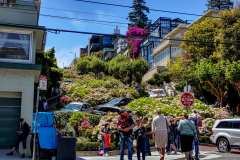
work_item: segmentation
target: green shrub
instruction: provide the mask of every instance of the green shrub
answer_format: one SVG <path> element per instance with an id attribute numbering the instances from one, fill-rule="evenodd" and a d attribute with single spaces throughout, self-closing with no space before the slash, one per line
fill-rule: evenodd
<path id="1" fill-rule="evenodd" d="M 54 112 L 55 119 L 57 128 L 60 129 L 62 129 L 66 127 L 67 123 L 68 123 L 70 118 L 71 118 L 72 114 L 72 112 Z"/>
<path id="2" fill-rule="evenodd" d="M 138 98 L 139 96 L 138 92 L 133 88 L 129 87 L 125 85 L 120 81 L 112 77 L 108 76 L 104 77 L 101 79 L 96 79 L 94 75 L 87 74 L 89 75 L 85 75 L 79 76 L 79 79 L 75 79 L 73 83 L 69 84 L 64 84 L 63 88 L 66 88 L 66 92 L 68 96 L 73 100 L 71 101 L 81 101 L 86 102 L 92 105 L 93 106 L 104 103 L 115 97 L 125 97 L 131 95 L 131 98 Z"/>
<path id="3" fill-rule="evenodd" d="M 99 124 L 101 117 L 102 116 L 91 114 L 88 115 L 89 122 L 90 122 L 92 126 L 95 126 Z"/>
<path id="4" fill-rule="evenodd" d="M 157 109 L 161 109 L 162 113 L 166 115 L 180 116 L 181 115 L 185 112 L 187 112 L 191 113 L 191 110 L 185 110 L 184 107 L 181 106 L 180 101 L 180 97 L 178 96 L 174 97 L 165 97 L 160 99 L 150 98 L 140 98 L 135 100 L 128 104 L 130 110 L 134 112 L 134 113 L 139 112 L 143 115 L 150 115 L 152 116 Z M 213 116 L 213 112 L 210 106 L 208 106 L 201 102 L 197 100 L 193 107 L 193 109 L 197 109 L 203 118 L 208 118 Z"/>
<path id="5" fill-rule="evenodd" d="M 71 126 L 78 126 L 85 117 L 86 119 L 86 113 L 82 112 L 74 112 L 71 117 L 70 116 L 69 122 Z"/>
<path id="6" fill-rule="evenodd" d="M 209 136 L 200 136 L 199 139 L 200 143 L 207 144 L 211 143 L 210 142 L 210 140 Z"/>
<path id="7" fill-rule="evenodd" d="M 99 143 L 100 142 L 96 142 L 84 141 L 79 141 L 81 142 L 78 141 L 76 145 L 76 150 L 79 151 L 98 151 Z"/>

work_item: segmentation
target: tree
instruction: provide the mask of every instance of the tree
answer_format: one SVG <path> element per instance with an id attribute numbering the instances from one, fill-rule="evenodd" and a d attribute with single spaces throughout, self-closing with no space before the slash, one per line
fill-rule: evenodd
<path id="1" fill-rule="evenodd" d="M 239 70 L 240 52 L 239 54 L 240 46 L 240 24 L 239 20 L 240 16 L 240 10 L 237 9 L 222 11 L 218 14 L 221 18 L 213 19 L 215 18 L 206 18 L 200 22 L 193 24 L 185 34 L 183 38 L 185 41 L 180 45 L 185 52 L 182 58 L 178 59 L 174 62 L 171 62 L 169 69 L 171 77 L 171 79 L 178 83 L 183 82 L 187 82 L 191 84 L 197 91 L 206 91 L 215 97 L 219 104 L 223 106 L 226 98 L 230 93 L 229 88 L 233 88 L 236 90 L 240 91 L 240 74 Z"/>
<path id="2" fill-rule="evenodd" d="M 106 73 L 106 65 L 104 61 L 103 61 L 99 58 L 95 56 L 86 56 L 81 58 L 76 62 L 76 66 L 77 70 L 80 74 L 86 74 L 91 72 L 95 74 L 98 77 L 101 72 Z"/>
<path id="3" fill-rule="evenodd" d="M 159 68 L 158 73 L 154 74 L 154 75 L 149 81 L 148 79 L 148 84 L 155 86 L 160 86 L 164 84 L 164 82 L 169 83 L 170 81 L 170 76 L 169 72 L 170 73 L 168 69 L 166 69 L 160 70 Z"/>
<path id="4" fill-rule="evenodd" d="M 233 2 L 230 0 L 208 0 L 208 5 L 207 3 L 208 9 L 209 10 L 219 10 L 232 9 L 233 7 Z"/>
<path id="5" fill-rule="evenodd" d="M 146 26 L 147 26 L 148 22 L 148 18 L 146 14 L 147 13 L 149 13 L 149 9 L 146 5 L 145 1 L 143 0 L 133 0 L 132 10 L 129 14 L 130 25 L 131 24 L 133 26 L 137 26 L 143 28 Z"/>
<path id="6" fill-rule="evenodd" d="M 199 80 L 200 84 L 204 85 L 209 92 L 216 97 L 218 102 L 219 102 L 220 106 L 223 106 L 224 98 L 227 94 L 228 87 L 227 89 L 227 87 L 229 82 L 225 77 L 226 72 L 226 68 L 229 64 L 229 62 L 227 61 L 223 61 L 223 60 L 216 63 L 215 63 L 210 60 L 203 59 L 200 63 L 196 64 L 195 73 L 195 77 Z"/>
<path id="7" fill-rule="evenodd" d="M 116 78 L 121 80 L 123 83 L 132 85 L 132 82 L 136 82 L 140 83 L 144 74 L 146 73 L 148 69 L 148 65 L 146 61 L 142 59 L 140 59 L 132 60 L 127 57 L 122 55 L 118 55 L 110 61 L 108 63 L 108 73 Z"/>
<path id="8" fill-rule="evenodd" d="M 42 75 L 46 75 L 48 78 L 48 86 L 47 97 L 50 97 L 52 94 L 52 89 L 53 87 L 58 88 L 59 86 L 59 81 L 61 81 L 63 76 L 63 72 L 62 71 L 57 65 L 57 61 L 55 55 L 55 48 L 52 48 L 48 50 L 43 54 L 39 55 L 39 57 L 37 59 L 37 64 L 41 64 L 42 65 L 42 69 L 41 73 Z"/>

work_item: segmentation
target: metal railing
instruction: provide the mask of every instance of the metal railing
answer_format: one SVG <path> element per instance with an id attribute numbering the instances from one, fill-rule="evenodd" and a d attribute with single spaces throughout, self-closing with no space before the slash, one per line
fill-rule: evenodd
<path id="1" fill-rule="evenodd" d="M 40 1 L 38 0 L 31 1 L 19 0 L 0 0 L 0 7 L 13 8 L 24 9 L 33 10 L 37 10 L 35 9 L 39 10 L 40 8 Z"/>

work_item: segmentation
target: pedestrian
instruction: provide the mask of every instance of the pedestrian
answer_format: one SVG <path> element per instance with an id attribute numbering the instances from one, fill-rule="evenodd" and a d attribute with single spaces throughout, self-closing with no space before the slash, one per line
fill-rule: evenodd
<path id="1" fill-rule="evenodd" d="M 119 113 L 120 115 L 118 119 L 117 128 L 119 132 L 120 136 L 120 160 L 124 160 L 124 153 L 125 145 L 127 145 L 128 151 L 128 160 L 132 160 L 132 156 L 133 152 L 132 147 L 133 149 L 133 140 L 132 135 L 134 126 L 134 122 L 132 118 L 127 111 L 123 110 L 122 109 Z"/>
<path id="2" fill-rule="evenodd" d="M 152 130 L 155 142 L 155 146 L 158 150 L 160 154 L 160 160 L 164 160 L 165 154 L 165 150 L 168 139 L 168 124 L 167 120 L 163 114 L 162 114 L 160 110 L 157 110 L 157 116 L 153 118 L 152 125 Z"/>
<path id="3" fill-rule="evenodd" d="M 194 139 L 193 145 L 195 153 L 195 160 L 199 160 L 199 133 L 200 135 L 199 130 L 199 128 L 202 127 L 202 121 L 201 117 L 197 111 L 195 110 L 193 110 L 193 114 L 191 115 L 191 119 L 194 123 L 196 128 L 196 135 Z"/>
<path id="4" fill-rule="evenodd" d="M 194 138 L 196 135 L 196 128 L 193 121 L 189 119 L 189 117 L 187 113 L 184 114 L 184 119 L 179 121 L 178 129 L 180 132 L 181 149 L 185 154 L 185 156 L 186 160 L 192 160 L 192 152 L 193 148 L 192 146 Z"/>
<path id="5" fill-rule="evenodd" d="M 21 156 L 23 158 L 25 158 L 26 154 L 26 147 L 27 149 L 26 144 L 27 138 L 30 132 L 30 127 L 28 123 L 22 118 L 20 118 L 19 123 L 19 127 L 16 133 L 17 135 L 17 140 L 15 145 L 14 145 L 9 153 L 6 154 L 9 156 L 11 156 L 15 153 L 13 152 L 19 153 L 19 145 L 22 141 L 23 151 L 23 152 Z"/>
<path id="6" fill-rule="evenodd" d="M 146 156 L 151 156 L 151 152 L 150 139 L 152 135 L 151 125 L 151 121 L 147 118 L 149 117 L 144 117 L 143 121 L 145 129 L 145 136 L 146 134 L 145 138 L 146 146 L 146 151 L 145 149 L 146 153 L 145 151 Z"/>
<path id="7" fill-rule="evenodd" d="M 176 140 L 177 130 L 177 126 L 175 122 L 175 119 L 173 118 L 170 119 L 169 132 L 168 136 L 169 138 L 169 150 L 170 154 L 173 149 L 175 155 L 176 153 L 177 155 Z"/>
<path id="8" fill-rule="evenodd" d="M 111 134 L 110 130 L 109 123 L 106 123 L 102 129 L 101 132 L 101 134 L 103 138 L 103 142 L 104 154 L 105 156 L 109 156 L 109 152 L 111 143 Z"/>
<path id="9" fill-rule="evenodd" d="M 138 113 L 137 112 L 136 127 L 134 129 L 134 135 L 136 139 L 137 143 L 136 142 L 137 146 L 136 144 L 137 152 L 137 159 L 140 160 L 141 160 L 141 153 L 142 155 L 142 160 L 145 160 L 146 140 L 145 129 L 143 125 L 143 117 Z"/>
<path id="10" fill-rule="evenodd" d="M 176 133 L 176 137 L 175 142 L 176 140 L 176 145 L 177 151 L 181 151 L 181 147 L 180 138 L 180 133 L 178 129 L 177 129 Z M 176 127 L 177 126 L 178 126 L 180 121 L 179 118 L 175 118 Z"/>

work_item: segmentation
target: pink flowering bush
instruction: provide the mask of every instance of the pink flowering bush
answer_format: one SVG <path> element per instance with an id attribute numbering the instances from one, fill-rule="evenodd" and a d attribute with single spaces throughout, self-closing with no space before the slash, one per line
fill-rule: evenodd
<path id="1" fill-rule="evenodd" d="M 136 59 L 134 58 L 138 58 L 140 51 L 140 46 L 142 41 L 144 37 L 148 35 L 147 31 L 145 29 L 134 26 L 135 27 L 130 27 L 128 30 L 127 35 L 128 43 L 130 47 L 131 51 L 131 58 Z"/>
<path id="2" fill-rule="evenodd" d="M 81 128 L 87 129 L 92 128 L 91 124 L 90 123 L 87 119 L 84 119 L 81 123 Z"/>

